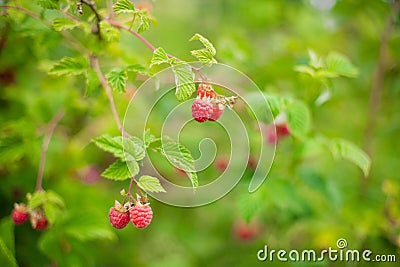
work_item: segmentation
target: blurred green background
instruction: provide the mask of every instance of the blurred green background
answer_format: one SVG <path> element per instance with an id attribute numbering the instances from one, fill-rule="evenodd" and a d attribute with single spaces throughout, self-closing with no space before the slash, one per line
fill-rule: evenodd
<path id="1" fill-rule="evenodd" d="M 266 245 L 272 249 L 314 249 L 335 248 L 338 238 L 346 238 L 349 249 L 370 249 L 375 254 L 394 254 L 400 262 L 400 177 L 399 173 L 400 95 L 400 40 L 399 13 L 394 15 L 395 24 L 388 26 L 392 12 L 391 1 L 371 0 L 311 1 L 223 0 L 160 0 L 148 3 L 158 23 L 142 36 L 183 60 L 193 60 L 188 51 L 199 46 L 187 40 L 197 32 L 208 38 L 216 47 L 218 61 L 232 66 L 245 73 L 265 92 L 301 99 L 309 106 L 312 116 L 311 132 L 305 141 L 290 136 L 278 142 L 275 160 L 268 178 L 257 192 L 249 195 L 247 187 L 253 171 L 249 167 L 239 185 L 224 198 L 206 206 L 197 208 L 176 208 L 151 200 L 154 219 L 148 228 L 139 231 L 130 226 L 117 232 L 109 224 L 107 214 L 122 188 L 126 188 L 130 182 L 113 182 L 99 177 L 99 173 L 112 161 L 112 157 L 96 148 L 89 140 L 104 133 L 118 135 L 104 92 L 100 89 L 85 97 L 85 81 L 80 77 L 60 77 L 47 75 L 48 66 L 63 57 L 77 55 L 70 47 L 70 40 L 37 20 L 12 10 L 0 17 L 0 124 L 2 129 L 0 143 L 0 265 L 8 266 L 5 250 L 11 251 L 20 266 L 255 266 L 259 265 L 288 266 L 398 266 L 394 263 L 337 262 L 299 263 L 259 262 L 255 253 Z M 14 228 L 9 218 L 14 202 L 23 202 L 27 193 L 34 190 L 45 125 L 62 106 L 66 112 L 51 141 L 46 162 L 44 188 L 53 190 L 63 197 L 66 209 L 61 220 L 44 233 L 36 232 L 27 224 Z M 333 50 L 346 55 L 360 72 L 355 79 L 339 78 L 332 80 L 330 100 L 317 107 L 309 96 L 309 88 L 324 88 L 308 77 L 293 70 L 297 64 L 307 64 L 310 50 L 323 57 Z M 344 138 L 367 150 L 372 159 L 371 173 L 366 179 L 357 167 L 345 161 L 334 159 L 328 149 L 314 148 L 313 137 L 320 134 L 332 138 Z M 121 31 L 120 41 L 106 47 L 101 61 L 105 68 L 136 63 L 148 66 L 152 52 L 130 34 Z M 115 94 L 119 115 L 123 114 L 135 89 L 143 81 L 143 77 L 129 77 L 126 94 Z M 383 68 L 380 106 L 376 109 L 369 107 L 371 87 L 377 79 L 374 73 L 378 67 Z M 16 1 L 22 6 L 38 14 L 42 18 L 55 18 L 55 11 L 44 11 L 33 1 Z M 180 173 L 166 165 L 163 171 L 171 176 L 179 177 Z M 217 163 L 208 170 L 211 176 L 220 174 Z M 96 1 L 99 8 L 105 8 L 105 1 Z M 90 10 L 84 7 L 85 16 L 90 17 Z M 371 138 L 365 137 L 368 130 L 372 130 Z M 196 139 L 187 147 L 196 147 Z M 2 0 L 1 5 L 15 3 Z"/>

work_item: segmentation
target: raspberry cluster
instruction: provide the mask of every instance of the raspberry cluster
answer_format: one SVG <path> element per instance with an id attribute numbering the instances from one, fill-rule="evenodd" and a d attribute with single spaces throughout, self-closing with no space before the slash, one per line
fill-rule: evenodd
<path id="1" fill-rule="evenodd" d="M 15 203 L 14 208 L 11 214 L 11 217 L 13 221 L 16 225 L 20 225 L 25 223 L 30 218 L 30 222 L 33 229 L 41 231 L 47 229 L 49 224 L 44 212 L 42 209 L 38 208 L 31 210 L 24 204 L 19 204 Z"/>
<path id="2" fill-rule="evenodd" d="M 215 121 L 219 119 L 222 115 L 224 111 L 225 105 L 226 107 L 225 99 L 217 94 L 214 90 L 210 84 L 200 84 L 197 91 L 197 96 L 196 100 L 192 103 L 192 115 L 195 120 L 201 123 L 207 121 L 207 120 L 211 121 Z"/>
<path id="3" fill-rule="evenodd" d="M 129 224 L 130 220 L 136 228 L 143 228 L 147 227 L 150 223 L 152 219 L 153 213 L 149 203 L 142 203 L 141 201 L 137 201 L 133 204 L 130 202 L 128 202 L 123 205 L 116 200 L 114 207 L 110 208 L 109 217 L 110 222 L 113 227 L 117 229 L 121 229 L 125 227 Z"/>

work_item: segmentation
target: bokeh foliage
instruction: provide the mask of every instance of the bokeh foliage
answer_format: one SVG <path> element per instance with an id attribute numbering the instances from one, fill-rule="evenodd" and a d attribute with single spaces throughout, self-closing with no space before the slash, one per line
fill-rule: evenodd
<path id="1" fill-rule="evenodd" d="M 114 182 L 103 179 L 90 180 L 88 169 L 95 173 L 106 168 L 115 158 L 98 150 L 90 140 L 105 133 L 115 136 L 119 134 L 109 110 L 107 99 L 92 73 L 76 72 L 77 76 L 48 75 L 48 71 L 62 58 L 79 56 L 69 35 L 52 29 L 52 20 L 61 17 L 57 11 L 43 9 L 34 1 L 22 0 L 17 3 L 38 15 L 38 20 L 12 10 L 0 17 L 0 98 L 1 104 L 0 185 L 0 266 L 12 266 L 14 260 L 6 255 L 13 255 L 20 266 L 49 266 L 56 262 L 61 266 L 229 266 L 247 266 L 267 264 L 258 262 L 256 252 L 266 244 L 274 249 L 311 248 L 319 250 L 330 246 L 335 248 L 337 239 L 346 238 L 351 249 L 370 249 L 375 253 L 396 254 L 399 261 L 400 233 L 400 182 L 399 171 L 400 93 L 400 31 L 398 20 L 388 38 L 382 98 L 372 140 L 365 140 L 365 133 L 369 127 L 369 100 L 382 42 L 381 36 L 387 31 L 386 21 L 391 12 L 389 1 L 339 1 L 330 9 L 322 10 L 311 4 L 318 1 L 210 0 L 173 0 L 152 2 L 152 16 L 157 19 L 143 35 L 157 47 L 161 46 L 169 53 L 188 61 L 194 60 L 188 51 L 199 48 L 199 43 L 188 41 L 197 31 L 211 40 L 217 51 L 216 60 L 244 71 L 266 94 L 304 102 L 310 112 L 310 129 L 305 138 L 289 137 L 278 143 L 276 157 L 268 178 L 257 192 L 250 194 L 246 190 L 253 171 L 249 168 L 240 184 L 226 197 L 205 207 L 189 209 L 172 207 L 153 201 L 154 222 L 142 232 L 129 227 L 121 231 L 114 231 L 109 224 L 107 214 L 120 189 L 127 186 L 128 181 Z M 103 26 L 106 42 L 100 42 L 87 25 L 81 25 L 69 33 L 84 44 L 83 48 L 101 54 L 104 69 L 113 75 L 126 69 L 126 93 L 114 93 L 119 114 L 123 114 L 131 96 L 148 70 L 137 67 L 149 65 L 153 54 L 130 34 Z M 53 190 L 64 199 L 65 211 L 46 233 L 38 233 L 26 225 L 13 228 L 9 217 L 14 202 L 25 201 L 25 194 L 34 190 L 44 127 L 61 108 L 67 113 L 57 128 L 51 141 L 46 162 L 44 188 Z M 348 140 L 360 147 L 370 142 L 372 163 L 371 173 L 365 178 L 361 170 L 354 165 L 332 156 L 330 142 L 339 138 Z M 326 72 L 316 79 L 305 66 L 318 68 L 318 61 L 309 64 L 310 52 L 326 60 L 343 55 L 351 61 L 337 78 Z M 244 221 L 249 221 L 258 230 L 254 238 L 246 241 L 237 237 L 237 226 Z M 160 166 L 165 174 L 180 180 L 179 173 L 166 164 Z M 315 100 L 328 90 L 329 100 L 316 106 Z M 185 138 L 188 148 L 197 148 L 197 140 Z M 85 6 L 82 19 L 94 19 L 89 9 Z M 207 175 L 214 177 L 220 172 L 213 166 L 207 170 Z M 96 1 L 99 9 L 105 8 L 105 1 Z M 321 262 L 319 266 L 334 266 L 332 262 Z M 125 68 L 137 64 L 132 73 Z M 14 1 L 0 1 L 11 5 Z M 87 84 L 84 77 L 94 82 Z M 284 263 L 295 266 L 299 263 Z"/>

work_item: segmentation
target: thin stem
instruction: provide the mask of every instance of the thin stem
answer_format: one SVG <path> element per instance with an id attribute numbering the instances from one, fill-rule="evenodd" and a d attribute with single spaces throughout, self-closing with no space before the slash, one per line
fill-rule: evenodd
<path id="1" fill-rule="evenodd" d="M 80 0 L 80 3 L 82 3 L 88 6 L 92 11 L 95 14 L 96 18 L 96 26 L 97 28 L 95 32 L 94 33 L 98 35 L 99 40 L 103 39 L 102 38 L 100 28 L 100 23 L 102 19 L 100 15 L 97 10 L 96 5 L 94 1 Z"/>
<path id="2" fill-rule="evenodd" d="M 35 13 L 31 11 L 26 9 L 19 6 L 15 6 L 1 5 L 0 8 L 9 9 L 13 9 L 21 12 L 31 17 L 36 19 L 41 20 L 40 16 Z"/>
<path id="3" fill-rule="evenodd" d="M 96 73 L 102 85 L 106 92 L 106 93 L 110 106 L 112 112 L 116 123 L 119 130 L 124 134 L 124 132 L 121 121 L 118 114 L 114 100 L 112 93 L 112 90 L 108 84 L 108 83 L 105 77 L 100 68 L 99 62 L 97 56 L 91 56 L 90 58 L 90 62 L 92 67 Z"/>
<path id="4" fill-rule="evenodd" d="M 113 26 L 117 28 L 119 28 L 125 30 L 129 32 L 146 45 L 149 49 L 153 51 L 156 50 L 155 46 L 152 45 L 152 44 L 139 34 L 128 27 L 116 21 L 112 20 L 108 20 L 108 23 Z"/>
<path id="5" fill-rule="evenodd" d="M 131 191 L 133 183 L 136 185 L 137 185 L 137 182 L 134 177 L 132 177 L 130 182 L 129 187 L 127 194 L 128 196 L 132 196 L 131 193 Z"/>
<path id="6" fill-rule="evenodd" d="M 374 71 L 370 93 L 368 114 L 364 134 L 364 148 L 367 153 L 372 157 L 373 151 L 373 144 L 374 136 L 377 120 L 379 116 L 379 111 L 381 100 L 382 93 L 384 82 L 385 74 L 387 70 L 388 46 L 388 42 L 394 28 L 397 15 L 399 14 L 400 6 L 400 0 L 393 1 L 391 13 L 387 16 L 385 27 L 381 37 L 380 45 L 379 49 L 379 53 L 376 67 Z M 367 182 L 364 176 L 361 180 L 361 192 L 362 194 L 366 191 L 367 187 Z"/>
<path id="7" fill-rule="evenodd" d="M 35 190 L 38 191 L 43 191 L 42 182 L 43 182 L 44 170 L 47 152 L 53 133 L 56 127 L 64 115 L 66 113 L 62 110 L 55 115 L 47 125 L 45 134 L 42 146 L 41 153 L 40 161 L 38 171 L 37 181 Z"/>

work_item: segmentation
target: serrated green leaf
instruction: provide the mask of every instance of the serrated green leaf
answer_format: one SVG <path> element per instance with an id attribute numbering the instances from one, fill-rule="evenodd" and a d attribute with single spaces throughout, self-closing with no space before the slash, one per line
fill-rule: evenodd
<path id="1" fill-rule="evenodd" d="M 171 140 L 166 140 L 162 145 L 161 149 L 162 155 L 166 157 L 174 166 L 186 172 L 186 173 L 191 181 L 193 188 L 196 188 L 198 185 L 198 181 L 195 167 L 194 166 L 194 160 L 189 150 L 184 146 L 176 142 Z"/>
<path id="2" fill-rule="evenodd" d="M 85 96 L 89 96 L 93 94 L 100 86 L 100 82 L 97 73 L 92 69 L 88 69 L 86 73 L 85 72 L 86 81 Z"/>
<path id="3" fill-rule="evenodd" d="M 119 159 L 118 159 L 105 170 L 101 175 L 106 178 L 113 180 L 125 180 L 131 178 L 131 177 L 136 175 L 139 171 L 139 167 L 136 161 L 133 161 L 125 162 Z M 129 163 L 129 168 L 128 166 Z"/>
<path id="4" fill-rule="evenodd" d="M 123 138 L 120 136 L 112 137 L 108 135 L 103 135 L 92 140 L 99 148 L 105 151 L 112 153 L 116 157 L 120 158 L 124 161 L 130 161 L 134 160 L 137 161 L 142 160 L 145 156 L 145 150 L 143 141 L 139 138 L 135 137 L 127 137 Z"/>
<path id="5" fill-rule="evenodd" d="M 145 31 L 149 30 L 150 26 L 150 22 L 148 16 L 146 14 L 140 13 L 140 21 L 139 26 L 137 31 L 139 34 Z"/>
<path id="6" fill-rule="evenodd" d="M 125 70 L 113 70 L 106 75 L 107 81 L 110 86 L 112 89 L 121 93 L 124 93 L 125 91 L 125 87 L 127 78 L 128 78 L 127 74 Z"/>
<path id="7" fill-rule="evenodd" d="M 114 4 L 113 8 L 115 13 L 133 13 L 135 10 L 134 5 L 128 0 L 119 0 Z"/>
<path id="8" fill-rule="evenodd" d="M 109 135 L 102 135 L 102 136 L 92 139 L 92 143 L 93 142 L 101 149 L 107 152 L 113 153 L 112 154 L 116 157 L 123 157 L 123 150 L 121 141 L 115 139 Z"/>
<path id="9" fill-rule="evenodd" d="M 43 8 L 48 9 L 57 9 L 59 8 L 59 4 L 58 2 L 60 1 L 56 0 L 38 0 L 37 3 L 37 4 Z"/>
<path id="10" fill-rule="evenodd" d="M 204 64 L 209 65 L 217 62 L 213 57 L 213 56 L 210 52 L 210 51 L 203 49 L 205 50 L 194 50 L 190 51 L 193 56 L 197 58 L 197 60 L 198 60 Z"/>
<path id="11" fill-rule="evenodd" d="M 206 38 L 201 35 L 197 33 L 188 41 L 199 40 L 203 44 L 205 48 L 209 51 L 213 58 L 214 55 L 215 57 L 216 51 L 216 50 L 212 43 Z"/>
<path id="12" fill-rule="evenodd" d="M 179 101 L 183 101 L 187 99 L 195 92 L 196 88 L 194 81 L 194 74 L 192 70 L 191 66 L 185 63 L 183 63 L 173 66 L 173 71 L 175 75 L 175 80 L 176 88 L 175 95 L 178 100 Z"/>
<path id="13" fill-rule="evenodd" d="M 52 68 L 50 69 L 49 74 L 56 75 L 78 75 L 83 74 L 87 71 L 88 67 L 88 62 L 86 58 L 82 57 L 74 57 L 76 58 L 65 57 L 55 64 L 54 64 Z"/>
<path id="14" fill-rule="evenodd" d="M 40 206 L 45 203 L 47 199 L 46 192 L 44 191 L 35 191 L 28 200 L 28 208 L 30 209 L 34 209 Z"/>
<path id="15" fill-rule="evenodd" d="M 360 168 L 363 172 L 366 177 L 369 173 L 371 165 L 371 159 L 364 151 L 354 144 L 346 140 L 340 139 L 333 139 L 335 140 L 330 140 L 328 144 L 333 155 L 337 158 L 342 158 L 349 161 L 353 163 Z"/>
<path id="16" fill-rule="evenodd" d="M 150 69 L 153 65 L 157 65 L 165 63 L 169 63 L 169 58 L 167 55 L 167 54 L 163 48 L 160 47 L 153 51 L 153 54 L 150 65 Z"/>
<path id="17" fill-rule="evenodd" d="M 101 35 L 106 41 L 111 42 L 119 41 L 120 37 L 120 31 L 116 28 L 112 26 L 106 22 L 105 21 L 101 21 L 100 24 Z"/>
<path id="18" fill-rule="evenodd" d="M 158 193 L 161 192 L 166 192 L 165 190 L 160 183 L 160 182 L 157 178 L 150 176 L 145 175 L 140 177 L 137 183 L 138 186 L 145 191 L 150 192 Z"/>
<path id="19" fill-rule="evenodd" d="M 330 52 L 332 53 L 329 53 L 326 59 L 326 66 L 328 71 L 335 73 L 342 76 L 353 78 L 358 76 L 358 70 L 350 61 L 347 57 L 339 53 L 335 52 Z"/>
<path id="20" fill-rule="evenodd" d="M 290 133 L 294 136 L 300 138 L 304 138 L 309 130 L 310 126 L 311 118 L 310 112 L 307 106 L 307 105 L 300 101 L 297 100 L 287 105 L 287 108 L 285 112 L 287 117 L 287 122 Z"/>
<path id="21" fill-rule="evenodd" d="M 57 31 L 71 30 L 75 28 L 80 26 L 80 23 L 74 20 L 66 18 L 57 18 L 53 20 L 53 28 Z"/>
<path id="22" fill-rule="evenodd" d="M 134 64 L 130 65 L 126 67 L 125 66 L 125 71 L 129 72 L 133 72 L 145 75 L 149 75 L 149 72 L 147 68 L 139 64 Z"/>
<path id="23" fill-rule="evenodd" d="M 198 177 L 196 172 L 185 172 L 187 175 L 192 184 L 193 188 L 197 188 L 198 186 Z"/>
<path id="24" fill-rule="evenodd" d="M 123 155 L 121 158 L 125 161 L 131 161 L 133 160 L 138 161 L 142 160 L 145 156 L 145 147 L 143 141 L 139 138 L 133 136 L 128 138 L 129 137 L 125 137 L 120 136 L 112 138 L 119 143 L 122 144 L 123 151 Z"/>

